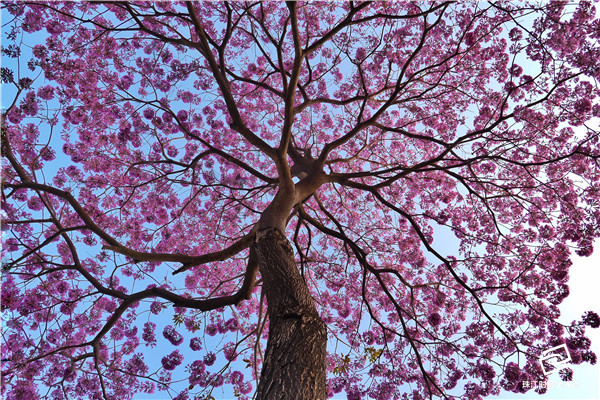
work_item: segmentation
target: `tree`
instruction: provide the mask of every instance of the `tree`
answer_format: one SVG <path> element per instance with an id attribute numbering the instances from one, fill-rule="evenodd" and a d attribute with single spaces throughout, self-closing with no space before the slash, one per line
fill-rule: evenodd
<path id="1" fill-rule="evenodd" d="M 8 318 L 3 333 L 3 391 L 9 399 L 127 398 L 158 388 L 179 399 L 209 395 L 213 389 L 229 383 L 238 397 L 265 399 L 321 399 L 345 391 L 349 399 L 480 398 L 501 391 L 545 391 L 526 382 L 546 380 L 539 358 L 546 349 L 566 344 L 573 363 L 596 362 L 583 328 L 600 324 L 594 311 L 568 326 L 558 323 L 558 306 L 568 294 L 569 254 L 589 255 L 600 231 L 599 94 L 600 25 L 592 3 L 477 3 L 289 2 L 224 3 L 130 2 L 5 2 L 6 37 L 1 81 L 15 94 L 5 106 L 2 125 L 4 253 L 2 311 Z M 174 323 L 160 326 L 165 314 Z"/>

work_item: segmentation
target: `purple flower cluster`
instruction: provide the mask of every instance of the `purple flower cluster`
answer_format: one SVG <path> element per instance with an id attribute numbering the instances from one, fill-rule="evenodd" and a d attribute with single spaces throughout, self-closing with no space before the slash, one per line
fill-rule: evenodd
<path id="1" fill-rule="evenodd" d="M 189 380 L 190 385 L 198 385 L 205 386 L 206 382 L 207 374 L 205 371 L 205 365 L 202 360 L 196 360 L 187 366 L 190 373 Z"/>
<path id="2" fill-rule="evenodd" d="M 441 320 L 441 317 L 439 313 L 435 312 L 431 314 L 427 317 L 427 318 L 432 327 L 436 327 L 440 324 Z"/>
<path id="3" fill-rule="evenodd" d="M 199 337 L 195 337 L 190 340 L 190 348 L 194 351 L 198 351 L 202 349 L 202 343 L 200 338 Z"/>
<path id="4" fill-rule="evenodd" d="M 145 322 L 142 334 L 142 339 L 146 342 L 146 346 L 150 346 L 152 347 L 156 345 L 156 339 L 155 332 L 156 324 L 155 324 L 151 322 Z"/>
<path id="5" fill-rule="evenodd" d="M 519 380 L 521 373 L 519 366 L 515 363 L 514 362 L 510 362 L 506 365 L 505 372 L 504 370 L 506 379 L 510 381 L 511 382 L 515 383 Z"/>
<path id="6" fill-rule="evenodd" d="M 232 343 L 227 343 L 224 348 L 224 352 L 225 358 L 229 361 L 233 361 L 237 358 L 237 354 L 235 345 Z"/>
<path id="7" fill-rule="evenodd" d="M 593 328 L 597 328 L 600 327 L 600 318 L 597 313 L 596 313 L 592 311 L 588 311 L 583 315 L 582 320 L 582 322 L 586 325 L 587 325 Z"/>
<path id="8" fill-rule="evenodd" d="M 217 334 L 218 330 L 217 326 L 213 324 L 210 324 L 206 326 L 205 332 L 210 336 L 214 336 Z"/>
<path id="9" fill-rule="evenodd" d="M 154 314 L 159 314 L 163 308 L 162 303 L 158 302 L 159 301 L 155 301 L 151 304 L 150 309 L 150 311 Z"/>
<path id="10" fill-rule="evenodd" d="M 209 382 L 211 386 L 216 387 L 220 387 L 223 385 L 224 381 L 224 379 L 223 375 L 219 374 L 212 374 L 209 379 Z"/>
<path id="11" fill-rule="evenodd" d="M 176 346 L 180 345 L 183 341 L 183 336 L 177 332 L 173 326 L 172 325 L 168 325 L 164 328 L 163 332 L 163 336 L 172 344 Z"/>
<path id="12" fill-rule="evenodd" d="M 150 108 L 145 108 L 143 112 L 143 115 L 146 119 L 151 120 L 153 117 L 154 119 L 155 114 L 154 110 Z"/>
<path id="13" fill-rule="evenodd" d="M 38 89 L 37 93 L 40 98 L 44 100 L 51 100 L 54 96 L 54 89 L 53 87 L 48 85 L 49 86 L 45 86 Z"/>
<path id="14" fill-rule="evenodd" d="M 208 366 L 212 366 L 216 360 L 216 356 L 214 353 L 210 352 L 206 354 L 203 359 L 205 365 L 206 364 Z"/>
<path id="15" fill-rule="evenodd" d="M 173 400 L 189 400 L 188 390 L 186 389 L 177 395 Z"/>
<path id="16" fill-rule="evenodd" d="M 231 373 L 230 378 L 231 383 L 235 385 L 235 384 L 239 384 L 243 383 L 244 377 L 243 373 L 239 371 L 235 371 Z"/>
<path id="17" fill-rule="evenodd" d="M 477 368 L 477 374 L 484 380 L 488 381 L 492 380 L 495 376 L 496 374 L 493 368 L 488 364 L 483 363 L 485 364 L 480 364 Z"/>
<path id="18" fill-rule="evenodd" d="M 247 382 L 243 382 L 238 385 L 238 389 L 240 392 L 241 393 L 245 395 L 248 394 L 252 391 L 253 387 L 251 383 Z"/>
<path id="19" fill-rule="evenodd" d="M 24 114 L 27 115 L 33 116 L 37 114 L 39 109 L 35 94 L 34 92 L 28 92 L 25 97 L 23 101 L 21 103 L 21 108 Z"/>
<path id="20" fill-rule="evenodd" d="M 234 332 L 238 330 L 240 328 L 238 320 L 235 318 L 231 318 L 225 322 L 225 326 L 230 332 Z"/>
<path id="21" fill-rule="evenodd" d="M 184 358 L 182 354 L 180 354 L 178 350 L 174 351 L 168 355 L 162 358 L 161 361 L 163 368 L 167 370 L 174 370 L 177 366 L 181 364 Z"/>

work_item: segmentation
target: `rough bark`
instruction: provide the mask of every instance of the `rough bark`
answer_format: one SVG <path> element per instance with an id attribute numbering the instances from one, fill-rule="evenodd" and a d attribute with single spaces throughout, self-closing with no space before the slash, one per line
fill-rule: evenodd
<path id="1" fill-rule="evenodd" d="M 268 305 L 269 335 L 259 385 L 257 391 L 257 399 L 262 400 L 298 399 L 317 400 L 326 398 L 326 345 L 327 339 L 326 326 L 318 314 L 305 281 L 300 274 L 295 262 L 292 248 L 283 234 L 278 229 L 269 229 L 259 233 L 260 238 L 255 245 L 260 265 L 259 267 L 263 281 L 263 290 L 266 296 Z"/>

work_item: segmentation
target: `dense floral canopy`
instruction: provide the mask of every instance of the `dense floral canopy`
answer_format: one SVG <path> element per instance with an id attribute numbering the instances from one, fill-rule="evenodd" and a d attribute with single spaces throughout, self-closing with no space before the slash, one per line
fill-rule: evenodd
<path id="1" fill-rule="evenodd" d="M 538 358 L 543 350 L 566 342 L 574 364 L 596 361 L 584 332 L 585 325 L 599 326 L 594 312 L 569 327 L 558 323 L 558 306 L 569 294 L 570 254 L 591 255 L 593 239 L 600 234 L 599 96 L 600 23 L 592 3 L 412 2 L 191 3 L 138 1 L 123 3 L 51 2 L 3 2 L 3 50 L 2 193 L 3 258 L 2 293 L 2 389 L 8 399 L 130 398 L 134 393 L 161 390 L 178 399 L 213 394 L 228 384 L 236 397 L 247 398 L 255 390 L 269 328 L 261 276 L 247 259 L 261 227 L 280 228 L 293 246 L 297 262 L 329 335 L 327 363 L 329 396 L 344 392 L 352 399 L 478 398 L 503 391 L 530 391 L 521 382 L 545 380 Z"/>

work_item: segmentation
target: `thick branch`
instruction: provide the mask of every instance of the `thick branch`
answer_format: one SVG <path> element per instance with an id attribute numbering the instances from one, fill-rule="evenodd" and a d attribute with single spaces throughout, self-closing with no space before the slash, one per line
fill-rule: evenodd
<path id="1" fill-rule="evenodd" d="M 103 246 L 104 249 L 110 250 L 127 256 L 138 262 L 146 261 L 151 262 L 155 261 L 162 262 L 178 262 L 184 265 L 172 273 L 175 274 L 183 272 L 194 266 L 205 264 L 211 262 L 222 261 L 231 257 L 237 254 L 250 246 L 254 239 L 256 231 L 256 226 L 250 232 L 239 239 L 234 243 L 224 249 L 214 252 L 196 256 L 190 256 L 181 254 L 163 253 L 154 253 L 140 252 L 126 247 L 119 244 L 110 246 Z"/>
<path id="2" fill-rule="evenodd" d="M 256 135 L 246 126 L 242 117 L 239 112 L 236 102 L 231 92 L 230 85 L 225 76 L 226 71 L 221 71 L 218 63 L 213 54 L 209 45 L 206 33 L 202 27 L 194 9 L 194 5 L 191 1 L 187 1 L 186 5 L 194 26 L 195 31 L 199 38 L 200 42 L 197 47 L 205 58 L 214 77 L 218 85 L 232 120 L 231 127 L 243 136 L 246 140 L 259 149 L 266 155 L 275 160 L 276 156 L 274 149 Z"/>

